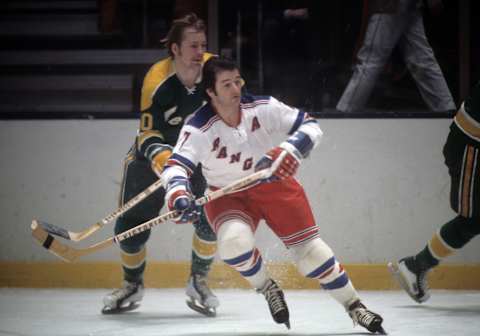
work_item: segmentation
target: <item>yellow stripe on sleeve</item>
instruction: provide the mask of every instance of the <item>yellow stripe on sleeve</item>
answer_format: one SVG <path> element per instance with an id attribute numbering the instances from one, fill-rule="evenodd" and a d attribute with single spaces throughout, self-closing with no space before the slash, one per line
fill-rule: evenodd
<path id="1" fill-rule="evenodd" d="M 461 215 L 465 217 L 470 217 L 470 204 L 471 190 L 470 186 L 472 182 L 472 177 L 474 162 L 474 148 L 471 146 L 467 146 L 467 154 L 464 165 L 463 174 L 463 181 L 461 181 L 462 185 L 461 206 Z"/>

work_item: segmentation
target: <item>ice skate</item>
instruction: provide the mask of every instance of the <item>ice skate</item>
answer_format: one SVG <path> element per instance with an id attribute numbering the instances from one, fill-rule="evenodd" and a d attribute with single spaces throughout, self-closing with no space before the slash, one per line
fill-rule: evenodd
<path id="1" fill-rule="evenodd" d="M 419 303 L 427 301 L 430 296 L 427 280 L 427 276 L 428 270 L 422 270 L 416 267 L 414 257 L 401 258 L 400 262 L 388 263 L 388 267 L 393 276 L 404 290 L 405 290 L 412 299 Z"/>
<path id="2" fill-rule="evenodd" d="M 266 283 L 263 288 L 257 290 L 257 292 L 263 294 L 269 306 L 270 311 L 273 318 L 276 323 L 280 324 L 284 323 L 288 329 L 290 329 L 289 314 L 288 307 L 285 300 L 283 291 L 279 287 L 274 280 L 270 279 Z"/>
<path id="3" fill-rule="evenodd" d="M 386 335 L 386 333 L 382 326 L 383 318 L 379 315 L 369 310 L 358 300 L 357 300 L 348 307 L 348 312 L 354 323 L 354 325 L 359 325 L 365 328 L 369 331 L 373 333 L 377 333 Z"/>
<path id="4" fill-rule="evenodd" d="M 104 306 L 102 310 L 102 314 L 115 314 L 133 310 L 139 307 L 139 303 L 142 299 L 144 295 L 144 287 L 143 282 L 129 282 L 124 280 L 121 288 L 115 290 L 110 294 L 106 295 L 103 300 Z"/>
<path id="5" fill-rule="evenodd" d="M 189 307 L 193 310 L 209 317 L 216 317 L 216 309 L 219 305 L 219 300 L 212 292 L 209 288 L 206 281 L 206 276 L 201 275 L 197 274 L 193 274 L 190 278 L 188 282 L 186 290 L 186 294 L 188 298 L 186 302 Z"/>

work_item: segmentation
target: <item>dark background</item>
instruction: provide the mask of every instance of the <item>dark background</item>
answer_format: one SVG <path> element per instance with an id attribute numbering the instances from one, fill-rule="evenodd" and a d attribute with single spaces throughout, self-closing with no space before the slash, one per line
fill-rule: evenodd
<path id="1" fill-rule="evenodd" d="M 206 20 L 209 28 L 210 51 L 237 59 L 250 92 L 273 95 L 288 103 L 314 112 L 317 117 L 359 117 L 337 114 L 335 106 L 350 77 L 356 51 L 361 43 L 367 20 L 363 0 L 315 1 L 251 0 L 234 1 L 213 0 L 172 1 L 162 0 L 4 0 L 0 4 L 0 119 L 31 118 L 136 118 L 138 114 L 140 87 L 145 73 L 152 64 L 167 54 L 159 41 L 165 36 L 173 18 L 194 11 Z M 479 12 L 479 2 L 466 0 L 444 0 L 444 11 L 436 16 L 424 10 L 424 20 L 428 38 L 458 106 L 470 88 L 480 77 L 478 62 L 480 55 L 479 23 L 474 14 Z M 384 70 L 369 101 L 367 117 L 449 117 L 429 114 L 402 60 L 400 53 L 395 50 Z M 286 8 L 309 8 L 309 18 L 305 20 L 287 20 L 281 15 Z"/>

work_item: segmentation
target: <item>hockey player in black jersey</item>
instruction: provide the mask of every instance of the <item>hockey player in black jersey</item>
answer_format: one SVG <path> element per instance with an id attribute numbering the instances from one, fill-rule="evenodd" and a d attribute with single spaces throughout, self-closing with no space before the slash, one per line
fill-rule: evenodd
<path id="1" fill-rule="evenodd" d="M 480 83 L 479 81 L 457 112 L 450 127 L 450 132 L 443 150 L 445 163 L 448 168 L 451 181 L 450 199 L 451 207 L 458 215 L 442 226 L 439 231 L 434 234 L 423 250 L 413 256 L 409 256 L 388 264 L 390 270 L 403 289 L 416 301 L 420 303 L 427 301 L 430 296 L 427 279 L 427 275 L 430 270 L 439 264 L 442 260 L 463 247 L 474 237 L 480 233 L 480 166 L 479 158 L 480 144 Z"/>
<path id="2" fill-rule="evenodd" d="M 204 22 L 193 13 L 174 21 L 166 39 L 166 45 L 170 56 L 158 62 L 151 67 L 144 79 L 141 96 L 141 111 L 139 131 L 134 144 L 125 158 L 120 201 L 122 205 L 157 180 L 177 140 L 178 134 L 186 118 L 204 103 L 203 94 L 198 88 L 203 63 L 213 55 L 206 53 L 206 36 Z M 194 223 L 195 230 L 193 238 L 191 273 L 186 290 L 188 307 L 207 316 L 215 316 L 219 301 L 207 285 L 206 278 L 216 251 L 216 237 L 202 213 L 199 220 Z M 144 285 L 143 276 L 146 265 L 146 244 L 150 234 L 149 230 L 119 243 L 123 270 L 123 286 L 104 297 L 103 313 L 116 313 L 137 308 L 144 295 Z M 115 234 L 125 231 L 157 216 L 163 206 L 165 189 L 161 188 L 148 198 L 119 218 L 115 226 Z M 201 169 L 197 169 L 191 180 L 194 194 L 199 196 L 203 195 L 205 184 Z"/>

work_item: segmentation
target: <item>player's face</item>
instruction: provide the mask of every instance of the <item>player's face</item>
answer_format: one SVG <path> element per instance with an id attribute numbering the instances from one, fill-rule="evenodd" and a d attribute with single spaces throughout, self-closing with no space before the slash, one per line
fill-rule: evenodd
<path id="1" fill-rule="evenodd" d="M 220 107 L 229 108 L 239 106 L 241 97 L 241 89 L 244 83 L 244 81 L 241 77 L 238 70 L 236 69 L 232 71 L 224 71 L 217 73 L 216 77 L 215 88 L 215 93 L 210 95 L 214 104 Z"/>
<path id="2" fill-rule="evenodd" d="M 183 63 L 184 66 L 189 67 L 199 67 L 201 66 L 204 54 L 206 51 L 207 44 L 205 32 L 196 30 L 192 28 L 187 28 L 183 33 L 183 37 L 182 42 L 178 45 L 174 44 L 172 50 L 175 56 L 175 61 Z"/>

